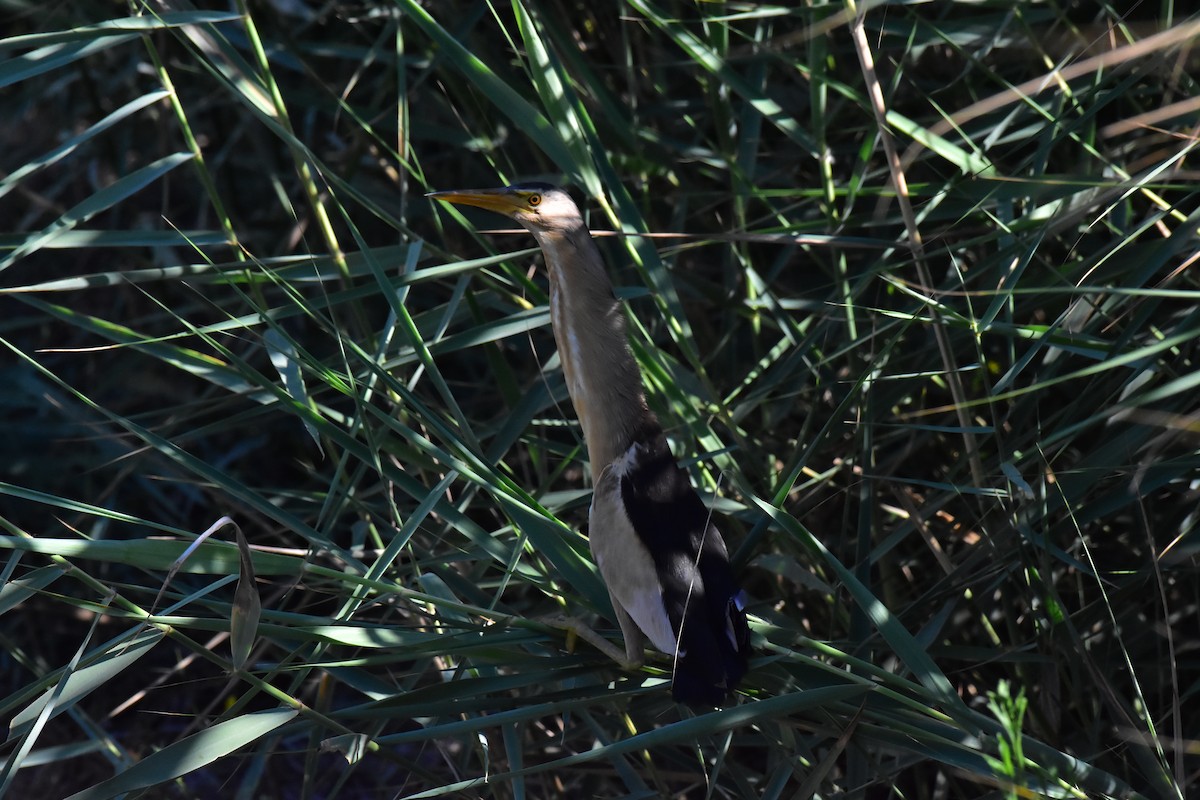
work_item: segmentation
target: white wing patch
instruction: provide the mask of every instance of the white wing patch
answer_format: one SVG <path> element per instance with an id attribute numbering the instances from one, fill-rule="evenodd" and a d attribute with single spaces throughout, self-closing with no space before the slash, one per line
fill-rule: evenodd
<path id="1" fill-rule="evenodd" d="M 676 640 L 660 593 L 655 589 L 639 589 L 634 592 L 632 597 L 627 601 L 623 598 L 620 600 L 626 611 L 656 648 L 662 652 L 672 656 L 676 655 Z M 684 655 L 681 649 L 679 656 Z"/>
<path id="2" fill-rule="evenodd" d="M 656 648 L 666 654 L 675 656 L 677 647 L 675 635 L 665 608 L 653 559 L 634 529 L 621 500 L 620 485 L 621 473 L 629 458 L 629 453 L 604 470 L 596 484 L 590 514 L 590 545 L 603 578 L 611 593 Z"/>

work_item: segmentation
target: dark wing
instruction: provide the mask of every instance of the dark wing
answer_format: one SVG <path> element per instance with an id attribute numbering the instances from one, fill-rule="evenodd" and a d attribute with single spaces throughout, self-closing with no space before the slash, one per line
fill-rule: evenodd
<path id="1" fill-rule="evenodd" d="M 717 706 L 734 690 L 746 670 L 749 647 L 749 632 L 738 586 L 734 578 L 723 539 L 685 473 L 674 460 L 664 436 L 659 432 L 650 439 L 634 445 L 621 470 L 621 492 L 624 508 L 635 531 L 653 559 L 663 594 L 663 602 L 680 645 L 672 692 L 676 700 L 692 705 Z"/>

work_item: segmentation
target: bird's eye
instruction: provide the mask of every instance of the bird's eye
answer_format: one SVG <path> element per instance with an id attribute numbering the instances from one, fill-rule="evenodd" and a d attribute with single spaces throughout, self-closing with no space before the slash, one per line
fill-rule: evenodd
<path id="1" fill-rule="evenodd" d="M 542 196 L 538 194 L 531 194 L 527 199 L 529 206 L 534 207 L 538 206 L 542 201 Z"/>

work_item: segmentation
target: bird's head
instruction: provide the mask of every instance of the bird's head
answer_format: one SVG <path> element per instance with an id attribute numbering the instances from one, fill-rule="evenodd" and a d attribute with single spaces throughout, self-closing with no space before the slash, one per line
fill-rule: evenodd
<path id="1" fill-rule="evenodd" d="M 452 190 L 428 193 L 428 197 L 452 203 L 475 206 L 507 216 L 534 233 L 565 233 L 583 228 L 583 221 L 579 209 L 568 193 L 557 186 L 540 182 L 524 182 L 497 189 Z"/>

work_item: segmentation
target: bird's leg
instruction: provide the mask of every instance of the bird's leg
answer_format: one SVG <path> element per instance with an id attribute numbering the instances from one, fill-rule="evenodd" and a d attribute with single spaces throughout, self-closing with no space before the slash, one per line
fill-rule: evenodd
<path id="1" fill-rule="evenodd" d="M 614 608 L 625 639 L 626 650 L 623 655 L 621 650 L 597 633 L 579 618 L 565 615 L 553 615 L 538 620 L 586 641 L 617 664 L 624 671 L 636 671 L 643 665 L 643 653 L 641 632 L 623 610 L 614 603 Z M 632 635 L 626 628 L 626 619 L 632 630 Z"/>
<path id="2" fill-rule="evenodd" d="M 644 660 L 644 635 L 632 618 L 610 593 L 610 597 L 616 618 L 622 633 L 626 648 L 625 655 L 626 663 L 630 664 L 632 669 L 640 668 Z"/>
<path id="3" fill-rule="evenodd" d="M 613 661 L 622 669 L 626 671 L 635 671 L 640 667 L 642 662 L 640 658 L 629 658 L 627 653 L 623 654 L 620 649 L 597 633 L 583 621 L 576 617 L 564 615 L 555 615 L 539 618 L 541 622 L 565 631 L 571 636 L 575 636 L 586 641 Z M 629 646 L 627 641 L 627 652 Z"/>

